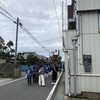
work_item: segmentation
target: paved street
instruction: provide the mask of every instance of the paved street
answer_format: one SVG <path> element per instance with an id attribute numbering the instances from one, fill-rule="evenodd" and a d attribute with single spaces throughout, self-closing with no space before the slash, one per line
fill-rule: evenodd
<path id="1" fill-rule="evenodd" d="M 33 84 L 30 86 L 28 86 L 25 78 L 23 79 L 21 79 L 17 81 L 11 82 L 11 83 L 0 86 L 0 100 L 46 100 L 47 97 L 53 86 L 51 83 L 51 78 L 50 76 L 47 80 L 46 78 L 46 86 L 44 87 L 40 86 L 37 84 Z"/>

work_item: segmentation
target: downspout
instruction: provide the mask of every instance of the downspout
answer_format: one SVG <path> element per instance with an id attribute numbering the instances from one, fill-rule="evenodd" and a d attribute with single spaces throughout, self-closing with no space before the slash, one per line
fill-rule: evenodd
<path id="1" fill-rule="evenodd" d="M 78 2 L 79 1 L 75 0 L 75 10 L 76 22 L 76 26 L 78 41 L 77 39 L 78 43 L 77 41 L 78 44 L 75 46 L 77 46 L 78 54 L 78 70 L 77 70 L 80 75 L 80 13 L 78 11 L 77 13 L 78 6 Z M 80 90 L 80 76 L 78 78 L 78 85 L 77 83 L 78 89 L 78 93 L 80 94 L 81 93 Z"/>
<path id="2" fill-rule="evenodd" d="M 74 64 L 73 62 L 74 66 L 73 65 L 74 68 L 74 96 L 76 96 L 77 92 L 77 87 L 76 78 L 77 80 L 76 75 L 76 48 L 77 36 L 75 36 L 72 38 L 73 44 L 73 49 L 74 47 L 73 52 L 73 58 Z"/>
<path id="3" fill-rule="evenodd" d="M 78 50 L 78 73 L 80 74 L 80 36 L 79 38 L 80 34 L 80 15 L 78 11 L 77 16 L 77 26 L 78 30 L 77 28 L 78 40 L 78 46 L 77 44 Z M 78 90 L 79 94 L 81 93 L 80 90 L 80 76 L 79 75 L 79 80 L 78 83 L 79 81 L 78 87 L 79 92 Z"/>

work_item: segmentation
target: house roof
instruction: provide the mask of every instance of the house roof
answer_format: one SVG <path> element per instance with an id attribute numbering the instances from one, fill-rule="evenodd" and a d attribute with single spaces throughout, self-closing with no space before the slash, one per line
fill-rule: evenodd
<path id="1" fill-rule="evenodd" d="M 0 36 L 0 39 L 2 43 L 5 42 L 3 38 Z"/>
<path id="2" fill-rule="evenodd" d="M 36 54 L 36 52 L 22 52 L 25 54 L 30 54 L 30 53 L 36 56 L 41 59 L 47 59 L 47 57 L 44 57 L 46 56 Z"/>
<path id="3" fill-rule="evenodd" d="M 25 54 L 31 54 L 29 53 L 35 54 L 35 52 L 22 52 Z"/>

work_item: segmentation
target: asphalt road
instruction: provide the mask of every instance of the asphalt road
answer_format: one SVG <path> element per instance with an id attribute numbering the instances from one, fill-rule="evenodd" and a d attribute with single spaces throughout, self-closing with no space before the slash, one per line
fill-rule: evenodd
<path id="1" fill-rule="evenodd" d="M 27 85 L 27 81 L 24 77 L 24 79 L 21 79 L 17 81 L 11 82 L 11 83 L 0 86 L 0 100 L 46 100 L 47 97 L 51 90 L 53 86 L 51 83 L 51 76 L 47 78 L 46 79 L 46 86 L 44 87 L 40 86 L 37 84 L 33 84 L 29 86 Z"/>

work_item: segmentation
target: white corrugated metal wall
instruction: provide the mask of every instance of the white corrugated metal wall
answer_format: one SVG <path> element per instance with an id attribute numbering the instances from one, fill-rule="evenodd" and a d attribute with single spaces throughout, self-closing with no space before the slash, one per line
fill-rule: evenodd
<path id="1" fill-rule="evenodd" d="M 77 10 L 90 10 L 91 8 L 91 10 L 95 9 L 99 9 L 100 7 L 100 0 L 75 0 L 78 2 L 78 6 Z"/>
<path id="2" fill-rule="evenodd" d="M 82 66 L 81 64 L 81 68 L 80 71 L 82 75 L 83 73 L 83 76 L 81 76 L 80 84 L 81 86 L 80 90 L 82 91 L 89 92 L 100 92 L 100 85 L 99 87 L 100 79 L 100 63 L 99 59 L 100 55 L 100 34 L 98 32 L 98 12 L 93 12 L 93 11 L 88 13 L 84 12 L 86 13 L 81 13 L 81 18 L 80 23 L 82 23 L 81 30 L 81 34 L 83 34 L 83 54 L 84 54 L 92 55 L 92 72 L 90 73 L 85 73 L 84 68 L 83 64 Z M 81 43 L 80 49 L 82 52 L 81 48 L 82 50 L 82 45 Z M 82 60 L 82 54 L 80 54 L 81 56 L 81 62 Z"/>
<path id="3" fill-rule="evenodd" d="M 100 85 L 99 87 L 100 81 L 100 63 L 99 59 L 100 55 L 100 33 L 98 33 L 98 12 L 96 11 L 88 11 L 86 12 L 80 12 L 80 34 L 79 41 L 80 39 L 79 44 L 80 42 L 79 47 L 79 54 L 80 62 L 83 62 L 83 54 L 92 55 L 92 71 L 89 73 L 88 71 L 87 74 L 84 70 L 84 66 L 82 65 L 84 64 L 80 65 L 80 70 L 81 71 L 77 72 L 77 76 L 80 76 L 80 84 L 81 85 L 77 84 L 77 92 L 78 90 L 82 92 L 82 91 L 87 92 L 99 92 L 100 94 Z M 89 10 L 93 10 L 100 9 L 100 0 L 75 0 L 79 3 L 76 4 L 78 4 L 77 9 L 79 11 Z M 65 47 L 73 45 L 72 44 L 72 40 L 71 40 L 74 35 L 75 37 L 75 32 L 72 31 L 72 30 L 65 32 Z M 74 67 L 73 60 L 73 51 L 71 50 L 69 50 L 70 53 L 71 73 L 74 73 L 73 68 Z M 74 77 L 72 74 L 71 79 L 71 93 L 74 93 Z M 76 58 L 77 62 L 79 62 L 78 59 L 77 60 Z M 77 66 L 76 66 L 77 68 L 79 67 Z M 65 58 L 67 59 L 66 56 Z M 83 47 L 83 51 L 82 49 Z"/>

